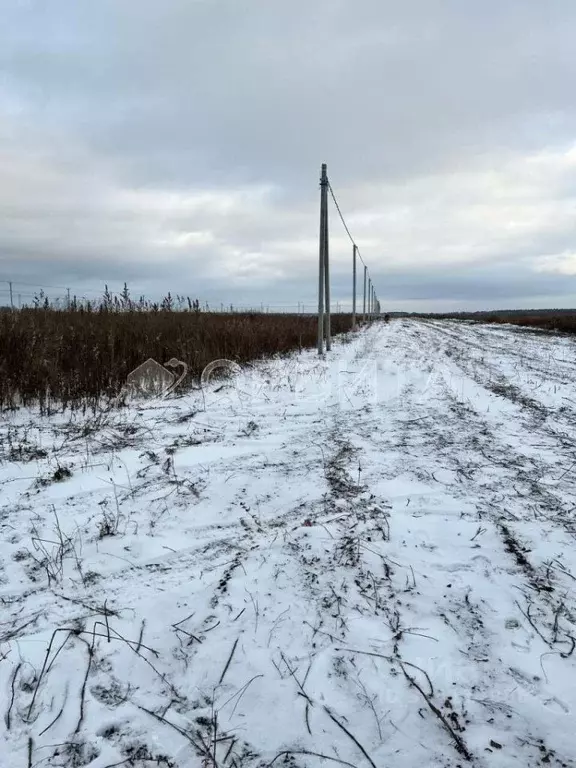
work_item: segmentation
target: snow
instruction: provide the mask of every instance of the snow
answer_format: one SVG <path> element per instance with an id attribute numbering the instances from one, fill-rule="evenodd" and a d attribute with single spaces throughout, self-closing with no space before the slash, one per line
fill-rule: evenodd
<path id="1" fill-rule="evenodd" d="M 44 419 L 27 410 L 2 415 L 0 427 L 0 654 L 0 766 L 172 766 L 180 768 L 362 766 L 575 766 L 576 654 L 576 485 L 575 399 L 576 345 L 571 338 L 516 329 L 445 321 L 396 320 L 339 339 L 325 360 L 312 351 L 248 366 L 231 384 L 92 416 L 60 414 Z"/>

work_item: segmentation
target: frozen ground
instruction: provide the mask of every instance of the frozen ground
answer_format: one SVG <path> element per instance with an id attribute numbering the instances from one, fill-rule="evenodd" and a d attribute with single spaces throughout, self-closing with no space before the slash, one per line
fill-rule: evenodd
<path id="1" fill-rule="evenodd" d="M 4 416 L 0 428 L 0 766 L 236 768 L 347 766 L 380 768 L 576 766 L 576 394 L 576 345 L 574 340 L 516 329 L 440 322 L 397 321 L 374 326 L 337 345 L 326 361 L 311 352 L 255 366 L 229 386 L 101 416 L 36 418 L 23 412 Z"/>

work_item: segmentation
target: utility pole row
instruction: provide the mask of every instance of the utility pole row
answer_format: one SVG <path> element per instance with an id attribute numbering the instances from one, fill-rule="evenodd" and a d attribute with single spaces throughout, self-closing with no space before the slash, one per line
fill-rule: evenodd
<path id="1" fill-rule="evenodd" d="M 318 320 L 317 343 L 319 355 L 331 350 L 331 311 L 330 288 L 329 243 L 328 191 L 331 194 L 342 222 L 353 245 L 352 262 L 352 327 L 357 328 L 357 261 L 359 257 L 364 267 L 363 286 L 362 322 L 373 321 L 380 312 L 380 306 L 372 279 L 346 224 L 328 178 L 326 164 L 321 165 L 320 191 L 319 263 L 318 284 Z"/>

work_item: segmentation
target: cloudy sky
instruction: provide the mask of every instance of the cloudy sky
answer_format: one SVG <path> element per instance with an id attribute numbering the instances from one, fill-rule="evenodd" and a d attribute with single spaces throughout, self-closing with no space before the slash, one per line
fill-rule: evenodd
<path id="1" fill-rule="evenodd" d="M 155 296 L 169 290 L 216 303 L 288 305 L 315 304 L 320 164 L 327 162 L 330 180 L 385 307 L 418 311 L 466 308 L 576 306 L 576 2 L 567 0 L 163 0 L 7 0 L 0 5 L 0 280 L 12 281 L 23 302 L 36 286 L 66 286 L 91 297 L 105 284 L 118 291 L 126 280 L 133 292 Z M 334 301 L 351 301 L 351 248 L 333 207 L 330 218 Z"/>

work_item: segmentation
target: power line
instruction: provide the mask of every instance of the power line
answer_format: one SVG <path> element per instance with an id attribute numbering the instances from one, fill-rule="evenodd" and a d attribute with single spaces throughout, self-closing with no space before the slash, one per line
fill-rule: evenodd
<path id="1" fill-rule="evenodd" d="M 330 182 L 328 182 L 328 187 L 337 210 L 343 225 L 347 233 L 352 244 L 355 245 L 355 242 L 346 223 L 337 200 L 334 192 L 331 186 Z"/>
<path id="2" fill-rule="evenodd" d="M 44 284 L 39 283 L 35 284 L 26 282 L 16 281 L 11 281 L 15 286 L 20 285 L 30 287 L 49 288 L 63 290 L 67 290 L 67 286 L 60 286 Z M 1 281 L 6 283 L 11 282 L 7 280 Z"/>
<path id="3" fill-rule="evenodd" d="M 353 246 L 353 322 L 355 322 L 356 312 L 356 259 L 359 258 L 364 268 L 363 293 L 363 318 L 365 322 L 367 315 L 371 321 L 380 313 L 380 305 L 374 283 L 370 277 L 367 265 L 363 258 L 345 219 L 338 201 L 326 173 L 326 165 L 322 164 L 322 179 L 321 186 L 323 194 L 327 187 L 329 191 L 343 226 Z M 328 249 L 328 239 L 327 232 L 323 243 L 321 230 L 320 243 L 320 280 L 322 280 L 323 266 L 325 258 L 327 269 Z M 322 339 L 321 334 L 322 316 L 321 287 L 319 297 L 319 340 L 318 351 L 322 354 Z M 328 287 L 325 292 L 328 303 L 329 301 Z M 327 311 L 328 319 L 330 314 L 329 307 Z"/>
<path id="4" fill-rule="evenodd" d="M 344 218 L 334 192 L 329 181 L 328 187 L 340 218 L 343 225 L 352 244 L 356 246 L 357 254 L 361 262 L 365 267 L 366 265 L 360 253 L 360 249 L 354 239 Z"/>

